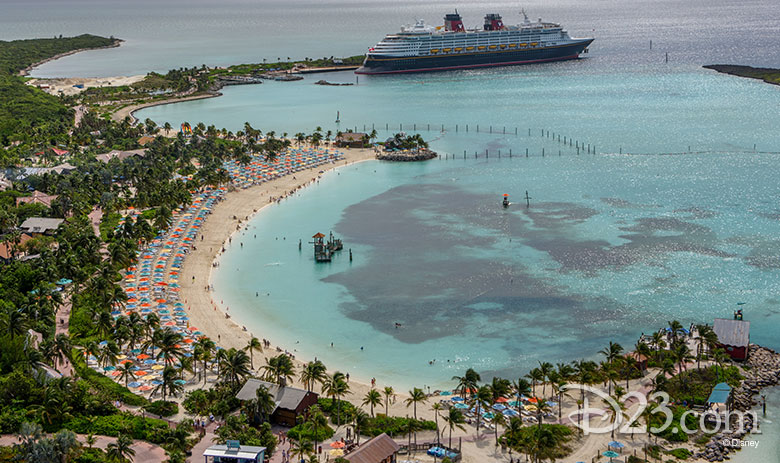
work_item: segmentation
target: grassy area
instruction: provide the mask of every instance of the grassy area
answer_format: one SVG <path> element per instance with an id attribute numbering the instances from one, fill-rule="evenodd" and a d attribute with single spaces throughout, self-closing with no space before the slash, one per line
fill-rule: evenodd
<path id="1" fill-rule="evenodd" d="M 719 72 L 737 76 L 762 80 L 765 82 L 776 85 L 780 85 L 780 69 L 764 68 L 757 68 L 749 66 L 731 65 L 707 65 L 703 68 L 711 69 Z"/>

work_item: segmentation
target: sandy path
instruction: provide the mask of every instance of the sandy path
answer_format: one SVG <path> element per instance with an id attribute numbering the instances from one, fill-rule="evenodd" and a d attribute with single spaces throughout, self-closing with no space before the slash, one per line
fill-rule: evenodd
<path id="1" fill-rule="evenodd" d="M 132 459 L 133 463 L 159 463 L 166 460 L 165 451 L 159 446 L 143 441 L 135 440 L 131 447 L 135 451 L 135 455 Z M 115 442 L 117 438 L 95 435 L 96 441 L 93 447 L 105 450 L 109 443 Z M 0 446 L 12 446 L 20 442 L 16 435 L 2 435 L 0 438 Z M 86 436 L 78 433 L 77 438 L 86 448 Z"/>
<path id="2" fill-rule="evenodd" d="M 170 99 L 140 104 L 126 106 L 118 110 L 111 115 L 112 119 L 118 122 L 124 120 L 124 118 L 129 116 L 134 123 L 137 120 L 133 114 L 134 112 L 144 108 L 181 102 L 195 100 L 211 98 L 221 96 L 221 93 L 210 93 L 206 94 L 203 94 Z"/>

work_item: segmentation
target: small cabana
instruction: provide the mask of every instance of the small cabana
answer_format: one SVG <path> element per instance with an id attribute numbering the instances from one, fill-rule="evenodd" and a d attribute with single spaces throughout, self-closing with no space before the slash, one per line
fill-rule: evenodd
<path id="1" fill-rule="evenodd" d="M 707 406 L 710 411 L 720 414 L 728 411 L 728 405 L 732 389 L 727 383 L 722 382 L 715 385 L 710 395 L 707 400 Z"/>
<path id="2" fill-rule="evenodd" d="M 205 450 L 203 454 L 206 463 L 263 463 L 266 447 L 250 446 L 241 446 L 239 442 L 228 440 L 225 445 L 214 445 Z"/>

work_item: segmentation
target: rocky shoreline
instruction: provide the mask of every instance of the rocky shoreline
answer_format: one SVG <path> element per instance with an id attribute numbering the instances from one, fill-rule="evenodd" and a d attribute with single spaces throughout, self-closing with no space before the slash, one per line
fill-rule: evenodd
<path id="1" fill-rule="evenodd" d="M 744 371 L 745 379 L 741 382 L 740 386 L 732 391 L 732 408 L 742 412 L 746 412 L 762 404 L 755 398 L 763 389 L 780 384 L 780 354 L 770 349 L 753 344 L 749 348 L 749 356 L 744 366 L 750 367 Z M 754 426 L 753 417 L 747 413 L 744 417 L 744 429 L 740 431 L 734 416 L 731 425 L 732 432 L 720 432 L 714 435 L 706 445 L 704 450 L 693 455 L 693 457 L 711 462 L 729 460 L 729 454 L 741 449 L 741 442 L 752 430 Z"/>
<path id="2" fill-rule="evenodd" d="M 417 151 L 384 152 L 377 153 L 376 158 L 379 160 L 397 162 L 408 162 L 429 160 L 437 157 L 437 153 L 431 150 L 425 149 Z"/>

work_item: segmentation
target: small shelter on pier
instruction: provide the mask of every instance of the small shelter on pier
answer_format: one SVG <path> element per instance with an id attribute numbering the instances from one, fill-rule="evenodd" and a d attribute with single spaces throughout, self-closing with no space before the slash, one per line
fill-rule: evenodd
<path id="1" fill-rule="evenodd" d="M 746 360 L 748 356 L 750 321 L 726 319 L 718 318 L 714 320 L 713 329 L 718 338 L 718 347 L 724 349 L 729 356 L 735 360 Z"/>

